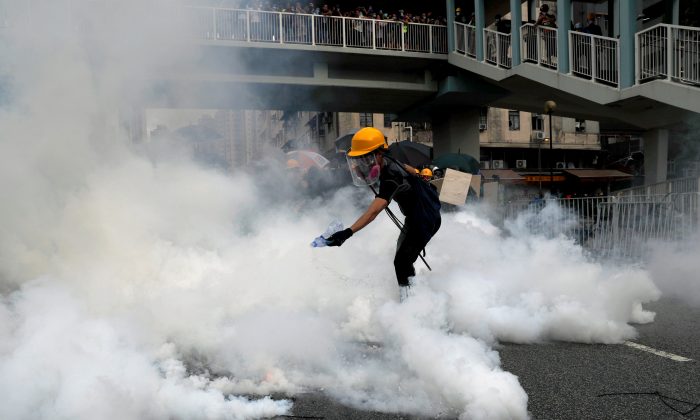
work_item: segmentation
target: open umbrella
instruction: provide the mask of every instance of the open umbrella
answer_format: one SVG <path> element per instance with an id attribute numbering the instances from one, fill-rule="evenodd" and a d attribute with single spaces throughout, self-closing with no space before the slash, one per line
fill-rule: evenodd
<path id="1" fill-rule="evenodd" d="M 318 168 L 324 168 L 329 162 L 329 160 L 317 153 L 309 151 L 305 151 L 295 150 L 296 151 L 287 152 L 286 154 L 287 160 L 294 160 L 298 163 L 301 168 L 306 169 L 314 166 Z"/>
<path id="2" fill-rule="evenodd" d="M 453 153 L 447 153 L 437 158 L 433 161 L 433 165 L 438 167 L 444 170 L 448 168 L 460 170 L 460 171 L 472 174 L 478 174 L 480 169 L 480 162 L 470 155 Z"/>
<path id="3" fill-rule="evenodd" d="M 389 154 L 398 161 L 408 164 L 416 168 L 419 168 L 430 164 L 432 157 L 432 148 L 424 144 L 413 142 L 407 140 L 394 143 L 389 146 Z"/>
<path id="4" fill-rule="evenodd" d="M 341 136 L 336 139 L 334 143 L 335 145 L 336 152 L 341 153 L 346 153 L 349 149 L 350 151 L 352 137 L 353 137 L 356 131 L 356 130 L 352 132 Z"/>

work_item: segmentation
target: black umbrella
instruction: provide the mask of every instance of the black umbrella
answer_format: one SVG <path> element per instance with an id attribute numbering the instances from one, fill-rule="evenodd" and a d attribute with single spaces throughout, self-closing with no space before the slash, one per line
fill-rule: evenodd
<path id="1" fill-rule="evenodd" d="M 442 155 L 433 161 L 433 165 L 434 165 L 444 170 L 448 168 L 460 170 L 460 171 L 472 174 L 478 174 L 480 170 L 480 162 L 470 155 L 453 153 L 448 153 L 443 155 Z"/>
<path id="2" fill-rule="evenodd" d="M 338 137 L 335 141 L 335 146 L 336 152 L 345 153 L 350 150 L 351 146 L 351 141 L 356 131 Z"/>
<path id="3" fill-rule="evenodd" d="M 420 168 L 431 163 L 433 149 L 427 145 L 406 140 L 404 141 L 394 143 L 389 146 L 389 153 L 392 157 L 401 162 L 412 166 L 416 168 Z"/>

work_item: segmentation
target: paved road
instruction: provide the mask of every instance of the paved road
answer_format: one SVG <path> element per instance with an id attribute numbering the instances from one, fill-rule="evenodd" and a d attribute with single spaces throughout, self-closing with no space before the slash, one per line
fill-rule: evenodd
<path id="1" fill-rule="evenodd" d="M 693 308 L 672 300 L 663 300 L 646 307 L 657 312 L 656 322 L 638 327 L 640 336 L 633 342 L 694 360 L 689 362 L 680 362 L 625 345 L 591 345 L 564 343 L 533 345 L 504 344 L 499 349 L 504 369 L 517 375 L 529 398 L 529 411 L 534 419 L 700 419 L 700 407 L 684 416 L 667 407 L 658 396 L 644 395 L 609 396 L 598 397 L 600 394 L 626 392 L 657 392 L 666 396 L 700 404 L 700 308 Z M 288 418 L 359 419 L 417 419 L 417 417 L 367 412 L 345 407 L 319 394 L 304 394 L 296 397 L 293 412 Z M 678 411 L 688 411 L 696 406 L 668 400 Z"/>

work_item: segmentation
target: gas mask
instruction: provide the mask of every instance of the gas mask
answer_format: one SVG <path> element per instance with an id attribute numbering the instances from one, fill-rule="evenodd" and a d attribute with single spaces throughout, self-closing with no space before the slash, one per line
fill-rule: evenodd
<path id="1" fill-rule="evenodd" d="M 361 187 L 371 185 L 373 185 L 378 182 L 381 170 L 380 165 L 376 157 L 376 153 L 367 153 L 369 154 L 354 157 L 346 156 L 348 164 L 352 177 L 354 185 Z"/>

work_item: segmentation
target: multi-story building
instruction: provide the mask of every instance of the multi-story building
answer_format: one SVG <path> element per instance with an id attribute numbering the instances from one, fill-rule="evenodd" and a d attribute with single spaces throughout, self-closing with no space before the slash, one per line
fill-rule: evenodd
<path id="1" fill-rule="evenodd" d="M 553 116 L 551 123 L 551 134 L 549 116 L 547 115 L 495 108 L 482 108 L 479 126 L 481 151 L 480 160 L 484 169 L 527 169 L 533 171 L 551 167 L 558 168 L 587 168 L 597 166 L 601 149 L 599 123 L 594 121 Z M 553 140 L 550 153 L 550 138 Z"/>

